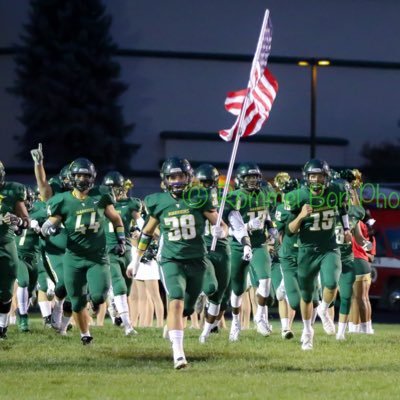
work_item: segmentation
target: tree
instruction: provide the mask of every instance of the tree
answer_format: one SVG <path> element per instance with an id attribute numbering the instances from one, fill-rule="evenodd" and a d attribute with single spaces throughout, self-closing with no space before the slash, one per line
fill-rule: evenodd
<path id="1" fill-rule="evenodd" d="M 362 166 L 362 171 L 370 181 L 380 182 L 384 181 L 391 182 L 399 182 L 399 176 L 398 172 L 400 169 L 400 139 L 397 139 L 397 143 L 387 142 L 383 142 L 376 145 L 364 144 L 361 153 L 362 157 L 366 159 L 366 164 Z"/>
<path id="2" fill-rule="evenodd" d="M 111 17 L 105 14 L 105 7 L 100 0 L 30 0 L 30 20 L 24 27 L 24 32 L 21 36 L 22 45 L 18 49 L 16 57 L 16 81 L 10 91 L 22 98 L 22 114 L 19 118 L 25 128 L 24 134 L 17 139 L 21 146 L 20 159 L 30 159 L 29 149 L 37 147 L 39 141 L 45 145 L 46 165 L 59 167 L 76 158 L 82 156 L 89 158 L 99 169 L 114 168 L 124 170 L 128 169 L 130 159 L 135 149 L 134 145 L 128 144 L 126 140 L 133 126 L 125 123 L 121 107 L 118 101 L 121 94 L 127 89 L 127 85 L 120 81 L 120 65 L 112 59 L 117 47 L 110 35 Z"/>

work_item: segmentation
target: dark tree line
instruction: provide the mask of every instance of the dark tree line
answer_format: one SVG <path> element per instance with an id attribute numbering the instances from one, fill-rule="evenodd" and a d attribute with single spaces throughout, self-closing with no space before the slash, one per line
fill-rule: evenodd
<path id="1" fill-rule="evenodd" d="M 127 89 L 127 85 L 120 81 L 120 65 L 112 58 L 117 48 L 110 35 L 111 17 L 106 14 L 105 7 L 100 0 L 31 0 L 29 20 L 20 37 L 21 43 L 17 46 L 16 65 L 16 80 L 10 91 L 21 98 L 21 114 L 19 118 L 25 128 L 24 135 L 17 137 L 21 150 L 18 156 L 22 159 L 30 159 L 29 150 L 41 142 L 45 146 L 46 165 L 58 167 L 80 156 L 88 157 L 99 169 L 116 168 L 123 170 L 128 169 L 131 156 L 135 149 L 126 140 L 134 125 L 125 123 L 119 100 L 120 96 Z"/>

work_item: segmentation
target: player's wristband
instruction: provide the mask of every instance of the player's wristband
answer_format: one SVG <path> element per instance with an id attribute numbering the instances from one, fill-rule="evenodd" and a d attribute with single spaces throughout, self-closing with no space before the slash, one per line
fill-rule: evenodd
<path id="1" fill-rule="evenodd" d="M 145 251 L 146 251 L 151 242 L 152 238 L 152 236 L 147 235 L 143 233 L 142 232 L 139 238 L 139 241 L 137 246 L 138 250 Z"/>
<path id="2" fill-rule="evenodd" d="M 117 226 L 115 229 L 116 234 L 118 242 L 121 243 L 125 243 L 126 240 L 124 228 L 123 226 Z"/>
<path id="3" fill-rule="evenodd" d="M 348 214 L 345 214 L 341 216 L 342 222 L 343 227 L 345 231 L 348 230 L 350 230 L 349 222 L 349 218 Z"/>

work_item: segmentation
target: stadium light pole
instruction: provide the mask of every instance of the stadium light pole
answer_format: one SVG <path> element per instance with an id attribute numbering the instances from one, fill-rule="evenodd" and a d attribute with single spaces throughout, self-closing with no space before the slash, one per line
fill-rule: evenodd
<path id="1" fill-rule="evenodd" d="M 311 66 L 311 98 L 310 121 L 310 158 L 312 159 L 316 157 L 316 114 L 317 92 L 317 66 L 326 66 L 330 65 L 330 60 L 319 60 L 311 59 L 309 60 L 299 61 L 298 64 L 300 66 Z"/>

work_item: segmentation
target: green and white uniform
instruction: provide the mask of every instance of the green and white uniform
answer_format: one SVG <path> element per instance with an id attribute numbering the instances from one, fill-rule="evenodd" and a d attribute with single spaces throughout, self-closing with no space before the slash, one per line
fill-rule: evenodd
<path id="1" fill-rule="evenodd" d="M 130 240 L 126 240 L 126 253 L 122 256 L 116 254 L 114 250 L 118 243 L 113 224 L 107 220 L 106 223 L 106 237 L 108 253 L 110 261 L 112 286 L 114 295 L 118 295 L 129 294 L 132 282 L 132 280 L 126 276 L 126 269 L 132 258 L 131 252 L 132 246 Z M 124 229 L 126 238 L 130 238 L 130 230 L 132 222 L 132 216 L 133 212 L 140 212 L 142 207 L 141 200 L 134 198 L 126 198 L 116 202 L 115 207 L 116 210 L 120 215 L 124 225 Z"/>
<path id="2" fill-rule="evenodd" d="M 12 299 L 14 284 L 17 274 L 19 260 L 18 259 L 17 250 L 15 242 L 15 235 L 10 226 L 3 222 L 3 217 L 7 212 L 11 213 L 15 213 L 15 206 L 17 202 L 25 201 L 26 197 L 26 192 L 25 187 L 21 184 L 13 182 L 5 182 L 3 186 L 0 189 L 0 303 L 7 303 Z"/>
<path id="3" fill-rule="evenodd" d="M 252 260 L 250 262 L 242 260 L 243 252 L 243 245 L 235 239 L 231 239 L 230 245 L 232 254 L 231 259 L 231 282 L 232 290 L 236 296 L 241 296 L 245 291 L 247 287 L 247 275 L 250 269 L 255 281 L 271 278 L 271 260 L 266 245 L 267 237 L 265 225 L 259 230 L 254 230 L 249 233 L 253 254 Z M 242 216 L 244 223 L 248 223 L 252 219 L 263 216 L 264 222 L 269 214 L 269 207 L 271 199 L 268 191 L 263 188 L 258 191 L 248 191 L 244 189 L 239 189 L 230 193 L 227 199 L 227 208 L 235 209 L 239 211 Z"/>
<path id="4" fill-rule="evenodd" d="M 346 200 L 347 194 L 343 187 L 335 182 L 331 182 L 329 186 L 324 189 L 323 193 L 318 195 L 312 194 L 308 187 L 304 186 L 294 191 L 287 193 L 284 200 L 285 209 L 292 212 L 292 216 L 288 223 L 296 218 L 304 204 L 310 204 L 314 211 L 302 221 L 298 235 L 298 276 L 302 299 L 307 303 L 312 301 L 313 294 L 316 288 L 318 273 L 320 273 L 322 285 L 330 289 L 334 289 L 337 287 L 342 267 L 335 233 L 336 219 Z"/>
<path id="5" fill-rule="evenodd" d="M 65 286 L 72 305 L 73 311 L 79 312 L 86 306 L 87 298 L 87 285 L 89 285 L 90 296 L 94 304 L 100 304 L 105 301 L 110 285 L 110 268 L 106 245 L 106 237 L 104 228 L 105 222 L 104 210 L 107 206 L 116 203 L 109 187 L 100 186 L 90 190 L 86 198 L 81 200 L 73 196 L 72 192 L 59 193 L 48 200 L 48 216 L 60 216 L 67 235 L 66 251 L 63 263 Z"/>
<path id="6" fill-rule="evenodd" d="M 208 261 L 206 256 L 207 252 L 204 238 L 205 222 L 206 218 L 203 213 L 207 211 L 215 210 L 217 205 L 211 198 L 200 192 L 196 195 L 189 195 L 191 191 L 184 191 L 182 198 L 176 198 L 168 192 L 158 193 L 147 196 L 144 201 L 148 215 L 158 220 L 160 224 L 160 233 L 162 238 L 161 261 L 161 276 L 169 299 L 185 300 L 184 312 L 186 316 L 192 314 L 196 300 L 202 289 L 203 281 Z"/>

